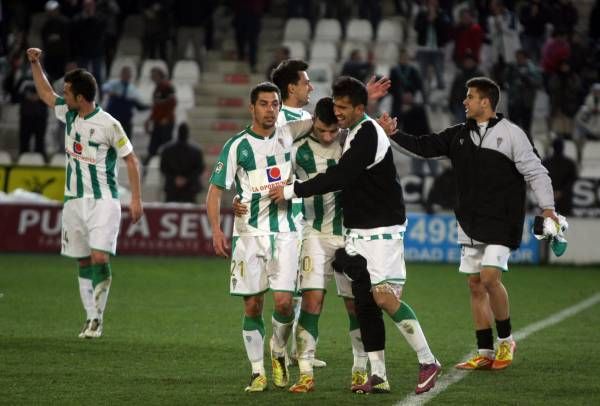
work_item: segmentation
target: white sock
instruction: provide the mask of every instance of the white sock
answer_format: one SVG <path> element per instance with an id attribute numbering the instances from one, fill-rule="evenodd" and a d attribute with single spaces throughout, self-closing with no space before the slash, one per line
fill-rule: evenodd
<path id="1" fill-rule="evenodd" d="M 412 319 L 406 319 L 399 322 L 395 322 L 395 323 L 403 336 L 416 353 L 420 364 L 431 364 L 435 362 L 435 358 L 429 347 L 426 339 L 419 323 L 418 320 Z"/>
<path id="2" fill-rule="evenodd" d="M 265 374 L 264 363 L 264 338 L 259 330 L 242 330 L 242 334 L 247 356 L 252 366 L 252 373 L 258 373 L 263 375 Z"/>
<path id="3" fill-rule="evenodd" d="M 297 351 L 297 355 L 300 373 L 313 376 L 313 361 L 315 357 L 315 353 L 317 344 L 317 341 L 302 325 L 298 324 L 296 332 Z"/>
<path id="4" fill-rule="evenodd" d="M 278 321 L 275 317 L 275 311 L 272 318 L 272 330 L 271 349 L 276 357 L 280 357 L 285 355 L 286 345 L 292 331 L 294 319 L 292 314 L 289 320 L 285 320 L 285 316 L 278 315 L 281 321 Z"/>
<path id="5" fill-rule="evenodd" d="M 368 359 L 368 354 L 365 352 L 363 343 L 361 338 L 360 329 L 350 330 L 349 333 L 352 347 L 353 357 L 353 364 L 352 371 L 360 370 L 366 372 Z"/>
<path id="6" fill-rule="evenodd" d="M 510 342 L 514 341 L 513 340 L 512 334 L 507 337 L 503 338 L 498 337 L 497 339 L 499 343 L 505 341 Z"/>
<path id="7" fill-rule="evenodd" d="M 385 359 L 384 350 L 379 350 L 381 351 L 376 351 L 368 352 L 368 357 L 371 367 L 371 375 L 376 375 L 385 380 L 387 379 L 386 374 Z"/>
<path id="8" fill-rule="evenodd" d="M 485 357 L 490 359 L 494 359 L 495 357 L 495 353 L 493 349 L 478 349 L 478 354 Z"/>
<path id="9" fill-rule="evenodd" d="M 96 286 L 94 290 L 94 300 L 97 312 L 97 318 L 102 322 L 104 313 L 106 306 L 112 279 L 110 276 L 109 278 L 103 281 Z"/>
<path id="10" fill-rule="evenodd" d="M 90 279 L 78 277 L 80 294 L 81 300 L 84 308 L 86 312 L 86 319 L 91 320 L 98 317 L 98 316 L 94 300 L 94 291 L 92 285 L 92 280 Z"/>
<path id="11" fill-rule="evenodd" d="M 300 316 L 302 297 L 300 296 L 293 296 L 294 316 L 294 320 L 292 330 L 292 334 L 291 332 L 292 337 L 296 337 L 296 334 L 299 317 Z M 298 354 L 296 339 L 290 341 L 288 354 L 289 358 L 297 358 Z"/>

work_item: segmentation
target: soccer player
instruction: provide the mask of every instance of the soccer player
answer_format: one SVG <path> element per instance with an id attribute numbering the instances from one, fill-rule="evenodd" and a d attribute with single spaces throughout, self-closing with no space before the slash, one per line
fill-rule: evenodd
<path id="1" fill-rule="evenodd" d="M 104 321 L 104 313 L 112 280 L 109 256 L 115 254 L 121 216 L 117 179 L 117 157 L 125 160 L 132 194 L 129 208 L 132 222 L 137 222 L 143 214 L 138 161 L 131 144 L 120 123 L 95 104 L 97 85 L 93 75 L 82 69 L 76 69 L 65 74 L 64 97 L 60 97 L 55 94 L 42 69 L 40 61 L 42 50 L 30 47 L 27 51 L 37 92 L 42 100 L 55 111 L 56 117 L 66 124 L 65 140 L 66 160 L 66 179 L 62 217 L 62 255 L 78 259 L 79 268 L 79 286 L 81 298 L 86 314 L 86 320 L 80 333 L 79 338 L 96 338 L 102 336 Z"/>
<path id="2" fill-rule="evenodd" d="M 508 271 L 508 262 L 511 250 L 519 248 L 524 225 L 526 185 L 530 186 L 542 211 L 543 217 L 549 217 L 558 222 L 554 209 L 553 189 L 547 171 L 532 146 L 532 141 L 524 131 L 495 111 L 500 95 L 499 86 L 487 77 L 476 77 L 466 82 L 467 91 L 464 103 L 467 120 L 463 123 L 448 128 L 438 134 L 416 137 L 399 132 L 391 137 L 406 153 L 424 158 L 449 157 L 455 172 L 458 203 L 455 209 L 458 231 L 458 241 L 462 246 L 459 272 L 467 274 L 478 352 L 471 359 L 459 364 L 455 368 L 471 370 L 492 369 L 504 369 L 512 363 L 516 346 L 511 331 L 508 293 L 501 280 L 502 274 Z M 498 341 L 495 353 L 492 324 L 495 319 Z"/>
<path id="3" fill-rule="evenodd" d="M 303 109 L 309 102 L 311 93 L 314 89 L 311 84 L 307 72 L 309 65 L 305 61 L 294 59 L 288 59 L 281 62 L 272 72 L 272 81 L 280 90 L 282 98 L 282 105 L 278 116 L 276 125 L 280 126 L 292 121 L 312 118 L 311 114 Z M 385 76 L 376 82 L 374 77 L 367 83 L 367 88 L 370 98 L 376 100 L 385 95 L 391 83 Z M 302 229 L 302 199 L 293 199 L 292 204 L 292 210 L 298 229 Z M 298 321 L 301 314 L 301 306 L 302 296 L 297 291 L 294 296 L 294 309 L 295 317 L 292 335 L 296 336 Z M 297 358 L 296 340 L 292 340 L 290 357 L 294 362 Z M 326 362 L 313 357 L 313 367 L 326 367 Z"/>
<path id="4" fill-rule="evenodd" d="M 252 392 L 264 391 L 267 386 L 263 358 L 264 324 L 262 317 L 264 294 L 269 289 L 273 292 L 274 308 L 272 319 L 273 334 L 270 341 L 274 386 L 284 388 L 289 380 L 286 358 L 286 345 L 291 332 L 294 318 L 292 302 L 292 294 L 296 288 L 298 261 L 298 238 L 291 210 L 291 203 L 279 205 L 269 199 L 268 190 L 274 186 L 286 183 L 292 176 L 291 151 L 293 138 L 311 131 L 312 119 L 295 121 L 280 127 L 275 126 L 280 107 L 280 91 L 273 83 L 265 82 L 255 86 L 251 91 L 249 109 L 252 115 L 252 124 L 244 130 L 226 142 L 211 175 L 207 199 L 207 209 L 213 236 L 213 244 L 217 254 L 227 258 L 229 246 L 220 225 L 220 205 L 223 189 L 229 189 L 235 183 L 236 191 L 242 202 L 251 208 L 245 216 L 235 218 L 231 254 L 230 294 L 244 297 L 243 339 L 248 358 L 252 366 L 251 380 L 245 391 Z"/>
<path id="5" fill-rule="evenodd" d="M 341 192 L 334 192 L 323 195 L 306 198 L 302 200 L 304 225 L 302 229 L 302 241 L 300 259 L 300 277 L 299 289 L 302 298 L 298 326 L 294 331 L 300 375 L 298 382 L 290 387 L 290 392 L 300 393 L 314 391 L 314 360 L 319 333 L 318 324 L 328 283 L 334 275 L 336 282 L 338 295 L 342 297 L 347 310 L 350 323 L 349 333 L 354 357 L 351 386 L 364 384 L 368 378 L 366 370 L 368 358 L 361 340 L 354 304 L 350 281 L 340 273 L 333 272 L 332 263 L 337 249 L 344 247 L 341 199 Z M 297 179 L 307 180 L 326 170 L 329 166 L 337 164 L 342 152 L 342 148 L 339 142 L 339 127 L 333 109 L 333 100 L 329 97 L 324 97 L 316 105 L 312 133 L 297 139 L 294 143 L 292 158 Z M 246 214 L 247 207 L 234 202 L 234 212 L 238 215 Z"/>
<path id="6" fill-rule="evenodd" d="M 278 203 L 296 197 L 307 197 L 341 190 L 344 225 L 346 229 L 345 254 L 356 271 L 352 289 L 355 299 L 362 340 L 371 365 L 371 375 L 365 384 L 353 386 L 353 391 L 359 393 L 386 393 L 391 390 L 386 376 L 384 352 L 385 342 L 385 332 L 380 308 L 384 310 L 393 320 L 407 341 L 417 354 L 420 365 L 420 369 L 416 393 L 423 393 L 433 387 L 441 366 L 432 353 L 414 312 L 401 298 L 406 275 L 403 251 L 403 242 L 406 220 L 402 190 L 398 181 L 389 139 L 381 126 L 365 114 L 368 97 L 366 88 L 361 82 L 349 77 L 341 77 L 333 85 L 334 112 L 340 127 L 349 129 L 343 148 L 343 153 L 337 165 L 329 166 L 325 171 L 303 182 L 297 181 L 290 185 L 274 188 L 270 191 L 271 198 Z"/>

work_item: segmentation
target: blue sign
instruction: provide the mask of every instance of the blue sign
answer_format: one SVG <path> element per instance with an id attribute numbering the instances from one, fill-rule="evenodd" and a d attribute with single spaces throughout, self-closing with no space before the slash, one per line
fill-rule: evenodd
<path id="1" fill-rule="evenodd" d="M 457 232 L 456 219 L 453 214 L 436 214 L 430 215 L 423 213 L 409 213 L 408 218 L 408 224 L 404 242 L 405 257 L 406 261 L 425 262 L 435 262 L 460 263 L 460 246 L 457 242 Z M 540 262 L 539 241 L 533 237 L 531 230 L 534 217 L 529 215 L 526 219 L 520 248 L 512 252 L 509 263 L 527 263 L 536 264 Z"/>

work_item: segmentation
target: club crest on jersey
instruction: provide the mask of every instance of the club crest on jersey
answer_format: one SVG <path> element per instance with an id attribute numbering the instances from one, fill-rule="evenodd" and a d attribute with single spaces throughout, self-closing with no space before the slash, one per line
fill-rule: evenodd
<path id="1" fill-rule="evenodd" d="M 95 132 L 95 130 L 94 129 L 90 129 L 90 137 L 93 137 Z"/>
<path id="2" fill-rule="evenodd" d="M 503 140 L 503 139 L 499 137 L 498 139 L 497 137 L 497 147 L 498 147 L 502 144 Z"/>
<path id="3" fill-rule="evenodd" d="M 81 155 L 83 151 L 83 146 L 80 142 L 74 141 L 73 144 L 73 152 L 79 155 Z"/>
<path id="4" fill-rule="evenodd" d="M 271 167 L 266 169 L 267 178 L 269 183 L 279 181 L 281 181 L 281 170 L 277 167 Z"/>

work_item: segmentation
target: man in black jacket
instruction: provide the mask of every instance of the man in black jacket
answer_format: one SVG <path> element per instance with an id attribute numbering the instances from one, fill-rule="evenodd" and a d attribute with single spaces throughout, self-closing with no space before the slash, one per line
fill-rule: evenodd
<path id="1" fill-rule="evenodd" d="M 419 394 L 431 390 L 442 367 L 432 353 L 415 314 L 408 304 L 400 300 L 406 276 L 404 257 L 403 238 L 406 227 L 405 205 L 393 160 L 390 142 L 382 127 L 364 113 L 368 97 L 366 87 L 358 80 L 348 77 L 340 77 L 333 86 L 334 111 L 340 127 L 349 129 L 338 164 L 306 181 L 271 190 L 270 195 L 278 203 L 296 197 L 306 197 L 341 190 L 342 207 L 346 232 L 345 251 L 335 257 L 345 256 L 345 261 L 352 270 L 343 272 L 352 274 L 352 286 L 363 343 L 371 364 L 371 376 L 366 384 L 353 386 L 352 390 L 357 393 L 386 393 L 390 391 L 386 376 L 384 355 L 385 332 L 380 309 L 386 310 L 417 355 L 420 365 L 419 379 L 415 392 Z"/>
<path id="2" fill-rule="evenodd" d="M 391 137 L 408 154 L 423 158 L 450 157 L 455 172 L 458 201 L 455 211 L 458 227 L 458 241 L 462 245 L 461 260 L 459 271 L 468 275 L 472 313 L 476 330 L 478 353 L 471 359 L 455 366 L 460 369 L 504 369 L 512 363 L 515 346 L 511 333 L 508 294 L 501 280 L 501 273 L 507 271 L 510 251 L 519 248 L 524 225 L 526 183 L 531 187 L 545 217 L 550 217 L 558 222 L 554 209 L 553 191 L 548 172 L 543 166 L 527 133 L 495 111 L 499 98 L 499 86 L 489 78 L 477 77 L 469 80 L 466 85 L 468 90 L 464 103 L 467 121 L 449 128 L 438 134 L 416 137 L 399 132 Z M 492 327 L 494 317 L 498 336 L 498 345 L 495 354 Z"/>

